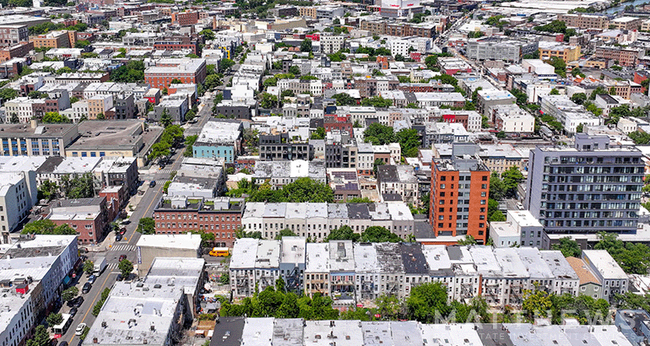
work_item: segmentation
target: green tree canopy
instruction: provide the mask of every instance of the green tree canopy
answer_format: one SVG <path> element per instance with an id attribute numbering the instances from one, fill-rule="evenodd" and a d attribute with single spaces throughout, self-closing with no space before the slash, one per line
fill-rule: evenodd
<path id="1" fill-rule="evenodd" d="M 376 226 L 372 226 L 365 229 L 361 236 L 361 241 L 366 242 L 399 242 L 403 241 L 399 236 L 393 233 L 385 227 Z"/>
<path id="2" fill-rule="evenodd" d="M 349 226 L 345 225 L 331 231 L 324 241 L 327 242 L 331 240 L 351 240 L 355 242 L 359 240 L 361 236 L 359 233 L 355 233 Z"/>
<path id="3" fill-rule="evenodd" d="M 148 217 L 144 217 L 139 220 L 138 226 L 136 230 L 137 231 L 143 234 L 154 234 L 155 232 L 155 220 L 152 218 Z"/>
<path id="4" fill-rule="evenodd" d="M 76 231 L 66 224 L 58 226 L 52 221 L 48 219 L 43 219 L 41 220 L 33 221 L 25 225 L 21 233 L 22 234 L 34 234 L 57 235 L 77 235 Z"/>
<path id="5" fill-rule="evenodd" d="M 581 253 L 581 249 L 578 243 L 574 240 L 569 237 L 564 237 L 559 240 L 559 242 L 552 245 L 552 249 L 561 251 L 565 257 L 580 257 Z"/>
<path id="6" fill-rule="evenodd" d="M 364 141 L 368 143 L 369 142 L 375 145 L 381 145 L 395 142 L 395 136 L 393 128 L 388 126 L 383 125 L 379 123 L 372 123 L 364 132 Z M 406 132 L 403 137 L 406 139 L 410 139 Z"/>

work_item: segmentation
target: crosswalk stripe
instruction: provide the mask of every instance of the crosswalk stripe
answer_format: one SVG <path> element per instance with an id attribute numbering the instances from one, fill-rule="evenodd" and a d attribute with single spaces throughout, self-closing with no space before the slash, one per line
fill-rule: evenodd
<path id="1" fill-rule="evenodd" d="M 114 245 L 112 246 L 110 251 L 134 251 L 136 250 L 136 246 L 135 245 L 123 244 L 117 244 L 119 245 Z"/>
<path id="2" fill-rule="evenodd" d="M 112 270 L 117 269 L 119 264 L 117 263 L 109 263 L 108 265 L 108 269 L 112 271 Z"/>

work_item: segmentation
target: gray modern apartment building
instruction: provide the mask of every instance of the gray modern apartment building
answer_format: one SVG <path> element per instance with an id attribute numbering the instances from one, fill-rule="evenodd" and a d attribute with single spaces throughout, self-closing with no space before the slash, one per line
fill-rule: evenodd
<path id="1" fill-rule="evenodd" d="M 585 134 L 576 134 L 576 148 L 564 147 L 553 147 L 537 148 L 530 153 L 529 168 L 525 206 L 542 224 L 546 232 L 560 234 L 609 232 L 622 233 L 636 233 L 644 175 L 644 165 L 641 151 L 632 147 L 622 147 L 610 148 L 608 136 L 589 136 Z"/>
<path id="2" fill-rule="evenodd" d="M 468 41 L 466 49 L 468 58 L 475 60 L 500 60 L 516 62 L 520 62 L 523 55 L 530 54 L 538 49 L 538 41 L 526 41 L 504 40 L 497 38 L 482 38 Z"/>

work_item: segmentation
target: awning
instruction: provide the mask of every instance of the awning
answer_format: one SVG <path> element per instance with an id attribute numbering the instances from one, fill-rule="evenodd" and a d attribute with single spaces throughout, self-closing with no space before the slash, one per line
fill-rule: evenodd
<path id="1" fill-rule="evenodd" d="M 64 276 L 63 283 L 65 285 L 67 285 L 71 280 L 72 279 L 68 276 L 66 276 L 65 278 Z"/>

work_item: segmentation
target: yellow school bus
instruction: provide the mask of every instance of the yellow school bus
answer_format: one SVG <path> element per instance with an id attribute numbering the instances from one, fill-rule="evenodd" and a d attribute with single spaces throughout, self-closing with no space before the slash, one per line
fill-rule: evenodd
<path id="1" fill-rule="evenodd" d="M 214 247 L 209 253 L 210 256 L 221 257 L 226 257 L 230 255 L 230 251 L 229 248 L 225 247 Z"/>

